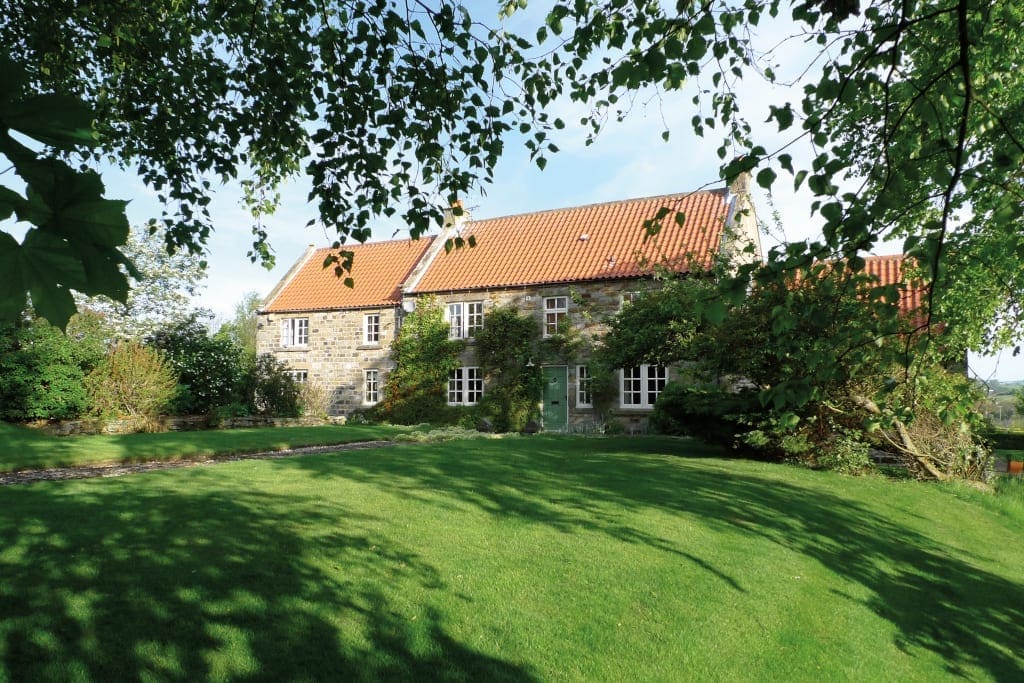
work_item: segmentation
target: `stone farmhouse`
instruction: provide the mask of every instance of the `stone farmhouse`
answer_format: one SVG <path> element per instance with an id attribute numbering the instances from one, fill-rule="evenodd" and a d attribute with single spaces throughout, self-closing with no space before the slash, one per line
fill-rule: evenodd
<path id="1" fill-rule="evenodd" d="M 475 359 L 473 340 L 491 308 L 509 304 L 534 317 L 543 337 L 570 328 L 583 337 L 595 338 L 603 332 L 601 321 L 653 282 L 652 277 L 659 268 L 686 276 L 706 271 L 716 258 L 761 259 L 760 241 L 746 177 L 727 188 L 611 202 L 475 221 L 467 212 L 449 218 L 437 236 L 352 245 L 354 287 L 347 287 L 323 261 L 332 251 L 311 246 L 267 297 L 258 317 L 258 352 L 271 353 L 288 366 L 295 379 L 319 383 L 332 391 L 332 414 L 349 415 L 379 402 L 387 373 L 395 367 L 388 350 L 405 317 L 423 296 L 433 296 L 445 309 L 452 338 L 467 340 L 461 367 L 448 378 L 447 394 L 450 405 L 474 405 L 485 395 L 488 381 Z M 543 367 L 542 425 L 547 430 L 583 429 L 597 421 L 591 397 L 586 351 L 579 357 Z M 607 417 L 634 426 L 643 423 L 674 369 L 647 365 L 620 370 L 618 399 Z M 475 241 L 475 246 L 445 250 L 446 241 L 457 236 Z M 662 229 L 650 237 L 645 226 L 655 218 Z"/>

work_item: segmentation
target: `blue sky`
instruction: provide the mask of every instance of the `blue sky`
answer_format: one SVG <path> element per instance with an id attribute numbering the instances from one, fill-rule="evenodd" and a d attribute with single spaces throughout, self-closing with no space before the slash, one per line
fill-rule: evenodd
<path id="1" fill-rule="evenodd" d="M 587 130 L 577 125 L 583 109 L 565 102 L 555 104 L 556 113 L 569 124 L 553 138 L 562 151 L 550 157 L 543 172 L 529 160 L 527 151 L 515 137 L 508 141 L 493 184 L 485 188 L 487 193 L 464 198 L 473 216 L 484 218 L 634 197 L 656 195 L 724 185 L 718 178 L 718 138 L 714 132 L 701 139 L 692 133 L 689 122 L 695 111 L 690 99 L 699 82 L 694 82 L 681 92 L 663 97 L 641 92 L 624 123 L 610 123 L 593 145 L 585 146 Z M 252 241 L 250 216 L 240 205 L 241 191 L 233 183 L 218 189 L 211 207 L 216 229 L 208 244 L 210 268 L 207 285 L 195 303 L 225 318 L 248 291 L 266 295 L 309 244 L 328 245 L 334 238 L 318 226 L 305 227 L 308 220 L 316 218 L 314 207 L 306 201 L 308 187 L 298 180 L 283 188 L 282 204 L 276 214 L 265 219 L 277 264 L 270 272 L 245 257 Z M 102 170 L 109 198 L 129 199 L 128 217 L 135 226 L 161 214 L 156 195 L 131 173 L 110 168 Z M 773 198 L 786 239 L 814 239 L 818 234 L 818 224 L 810 212 L 810 196 L 789 192 L 784 177 Z M 757 79 L 747 81 L 741 103 L 752 123 L 765 120 L 769 104 L 795 100 L 798 93 L 778 88 L 771 89 Z M 998 359 L 971 358 L 971 367 L 981 379 L 1024 379 L 1024 358 L 1011 358 L 1008 351 Z M 793 65 L 794 72 L 807 61 L 800 56 L 808 47 L 790 41 L 774 66 L 786 82 L 785 64 Z M 381 220 L 374 228 L 373 240 L 408 236 L 408 230 L 400 222 Z M 777 44 L 790 28 L 782 24 L 759 27 L 765 44 Z M 765 193 L 755 186 L 755 202 L 762 220 L 771 217 Z M 782 139 L 766 127 L 754 132 L 768 149 Z M 898 245 L 882 245 L 876 253 L 896 253 Z M 766 250 L 778 241 L 773 237 L 763 237 Z M 791 149 L 797 159 L 810 150 Z M 666 127 L 672 132 L 667 142 L 661 138 Z"/>

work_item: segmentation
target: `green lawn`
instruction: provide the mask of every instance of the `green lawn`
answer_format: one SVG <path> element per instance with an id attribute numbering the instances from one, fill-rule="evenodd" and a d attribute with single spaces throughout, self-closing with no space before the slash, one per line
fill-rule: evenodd
<path id="1" fill-rule="evenodd" d="M 283 450 L 303 446 L 329 445 L 392 438 L 411 429 L 406 427 L 358 425 L 235 429 L 140 434 L 57 437 L 24 427 L 0 422 L 0 472 L 57 467 L 183 459 L 261 451 Z"/>
<path id="2" fill-rule="evenodd" d="M 689 441 L 664 438 L 580 438 L 539 436 L 417 445 L 278 460 L 246 461 L 124 477 L 0 487 L 0 680 L 424 680 L 463 681 L 894 680 L 1021 680 L 1024 675 L 1024 499 L 1015 483 L 995 498 L 964 488 L 819 473 L 793 467 L 723 459 Z"/>

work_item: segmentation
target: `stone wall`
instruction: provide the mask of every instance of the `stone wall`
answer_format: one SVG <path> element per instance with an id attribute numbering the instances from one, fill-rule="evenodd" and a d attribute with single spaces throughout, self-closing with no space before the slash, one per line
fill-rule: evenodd
<path id="1" fill-rule="evenodd" d="M 258 354 L 270 353 L 293 370 L 307 371 L 307 381 L 321 385 L 330 391 L 331 399 L 328 414 L 333 415 L 349 415 L 354 411 L 370 407 L 364 401 L 365 370 L 378 369 L 381 388 L 387 373 L 395 367 L 390 358 L 390 348 L 397 329 L 398 309 L 393 307 L 349 310 L 264 314 L 258 315 L 257 346 Z M 281 320 L 290 318 L 308 318 L 308 345 L 286 347 L 281 345 Z M 375 344 L 364 344 L 364 319 L 367 314 L 380 314 L 380 342 Z"/>

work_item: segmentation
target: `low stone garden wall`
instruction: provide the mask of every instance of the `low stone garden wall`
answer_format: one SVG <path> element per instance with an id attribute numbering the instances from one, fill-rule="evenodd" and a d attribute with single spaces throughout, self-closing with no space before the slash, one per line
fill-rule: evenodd
<path id="1" fill-rule="evenodd" d="M 345 417 L 320 418 L 316 417 L 279 418 L 256 416 L 238 417 L 214 419 L 208 416 L 166 416 L 151 420 L 139 418 L 126 418 L 104 421 L 82 419 L 62 421 L 33 423 L 28 425 L 48 434 L 60 436 L 87 434 L 126 434 L 140 432 L 188 431 L 211 429 L 224 429 L 254 427 L 276 427 L 313 426 L 329 424 L 345 424 Z"/>

